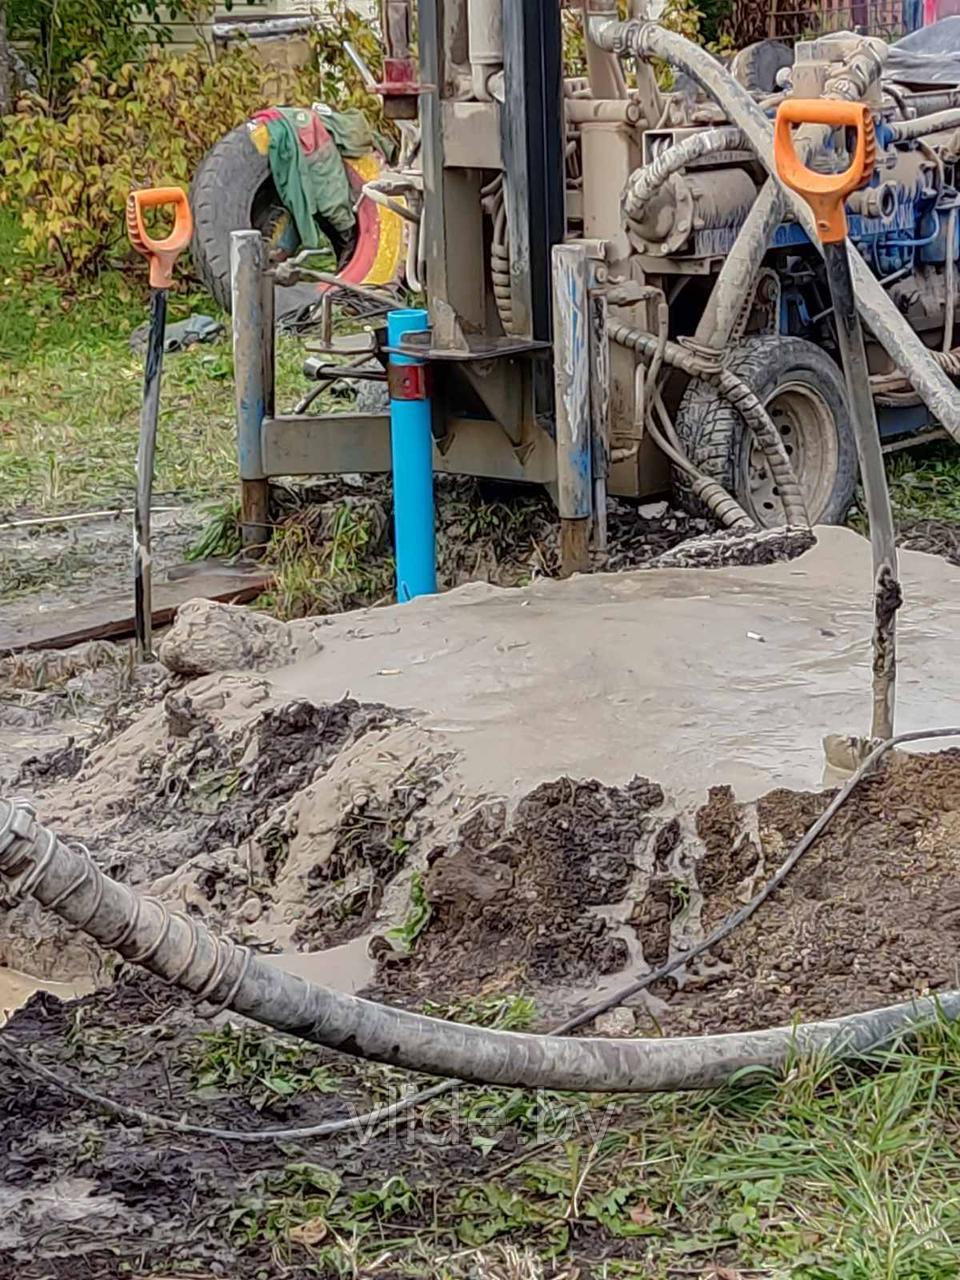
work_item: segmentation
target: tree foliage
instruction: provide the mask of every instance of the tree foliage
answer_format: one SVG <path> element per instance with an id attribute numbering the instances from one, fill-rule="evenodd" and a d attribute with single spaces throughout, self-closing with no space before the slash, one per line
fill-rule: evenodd
<path id="1" fill-rule="evenodd" d="M 8 37 L 25 49 L 27 63 L 39 81 L 41 95 L 55 107 L 73 90 L 75 64 L 91 57 L 106 75 L 115 75 L 124 64 L 142 59 L 150 48 L 167 43 L 171 34 L 170 21 L 200 22 L 209 15 L 209 0 L 6 0 Z"/>

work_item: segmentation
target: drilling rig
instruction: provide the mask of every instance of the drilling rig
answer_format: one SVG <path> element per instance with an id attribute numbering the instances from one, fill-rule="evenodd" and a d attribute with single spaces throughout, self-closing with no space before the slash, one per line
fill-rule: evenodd
<path id="1" fill-rule="evenodd" d="M 429 327 L 404 339 L 401 353 L 423 362 L 430 398 L 435 471 L 546 485 L 557 503 L 564 571 L 586 568 L 592 548 L 605 548 L 607 496 L 644 497 L 672 492 L 683 505 L 734 529 L 843 521 L 855 496 L 857 457 L 822 258 L 807 205 L 779 182 L 773 160 L 773 121 L 778 104 L 790 96 L 865 102 L 876 121 L 877 161 L 871 184 L 847 199 L 848 246 L 858 309 L 867 332 L 871 384 L 883 443 L 960 436 L 960 351 L 954 349 L 957 291 L 960 74 L 950 80 L 951 60 L 917 48 L 918 32 L 898 45 L 850 32 L 750 46 L 726 62 L 646 16 L 624 18 L 610 0 L 588 0 L 568 10 L 552 0 L 382 0 L 384 72 L 376 88 L 402 139 L 399 160 L 355 181 L 357 230 L 332 273 L 310 267 L 311 252 L 263 238 L 236 257 L 232 279 L 244 533 L 250 545 L 263 538 L 271 477 L 390 470 L 389 420 L 382 387 L 391 353 L 381 316 L 403 289 L 424 297 Z M 351 413 L 276 413 L 272 388 L 274 312 L 285 290 L 312 288 L 305 373 L 314 380 L 358 379 L 362 390 Z M 796 146 L 814 170 L 844 169 L 850 142 L 843 129 L 805 125 Z M 400 243 L 394 281 L 377 278 L 373 265 L 388 243 Z M 565 39 L 577 35 L 580 64 L 565 74 Z M 355 307 L 349 333 L 336 320 L 345 297 Z"/>

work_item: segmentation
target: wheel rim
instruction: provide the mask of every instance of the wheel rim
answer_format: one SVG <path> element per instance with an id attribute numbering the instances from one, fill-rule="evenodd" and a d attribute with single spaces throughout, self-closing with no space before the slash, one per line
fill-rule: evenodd
<path id="1" fill-rule="evenodd" d="M 839 441 L 834 415 L 823 396 L 806 382 L 788 382 L 778 386 L 763 404 L 780 435 L 797 477 L 811 521 L 815 523 L 823 516 L 835 486 L 839 462 Z M 785 519 L 783 505 L 768 463 L 754 433 L 744 432 L 746 479 L 744 494 L 749 514 L 763 527 L 782 525 Z"/>

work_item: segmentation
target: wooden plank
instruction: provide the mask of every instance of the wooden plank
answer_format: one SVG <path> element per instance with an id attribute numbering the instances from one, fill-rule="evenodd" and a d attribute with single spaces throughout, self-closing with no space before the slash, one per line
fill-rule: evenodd
<path id="1" fill-rule="evenodd" d="M 134 635 L 133 594 L 131 590 L 106 594 L 81 605 L 38 612 L 34 606 L 17 619 L 15 606 L 5 606 L 0 624 L 0 656 L 28 650 L 61 649 L 94 639 L 120 639 Z M 272 583 L 272 574 L 262 570 L 240 570 L 227 567 L 203 568 L 194 573 L 191 565 L 182 570 L 171 570 L 171 580 L 153 584 L 153 627 L 169 625 L 178 608 L 189 600 L 199 598 L 228 603 L 245 603 L 255 598 Z"/>

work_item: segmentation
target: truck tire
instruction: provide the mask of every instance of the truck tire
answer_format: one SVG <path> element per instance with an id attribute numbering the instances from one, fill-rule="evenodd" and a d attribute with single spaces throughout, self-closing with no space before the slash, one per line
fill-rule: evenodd
<path id="1" fill-rule="evenodd" d="M 763 336 L 744 340 L 726 360 L 726 366 L 753 389 L 778 427 L 794 466 L 812 523 L 841 524 L 852 505 L 858 472 L 857 453 L 842 373 L 830 356 L 808 341 L 794 337 Z M 784 523 L 784 512 L 762 451 L 741 417 L 707 380 L 693 379 L 686 388 L 676 416 L 676 431 L 692 464 L 725 487 L 760 527 L 775 527 Z M 690 491 L 689 477 L 678 469 L 674 474 L 675 491 L 683 506 L 702 515 Z"/>
<path id="2" fill-rule="evenodd" d="M 194 222 L 194 233 L 191 248 L 195 269 L 202 283 L 224 310 L 229 312 L 231 305 L 229 253 L 231 231 L 245 229 L 259 229 L 274 243 L 293 253 L 299 246 L 299 238 L 274 186 L 267 157 L 259 152 L 251 140 L 247 125 L 241 125 L 229 132 L 209 150 L 196 171 L 190 190 L 190 200 Z M 319 228 L 329 241 L 339 264 L 352 248 L 344 237 L 325 224 Z M 303 286 L 284 291 L 284 301 L 293 301 L 285 295 L 303 292 Z M 307 287 L 308 297 L 316 291 Z"/>

